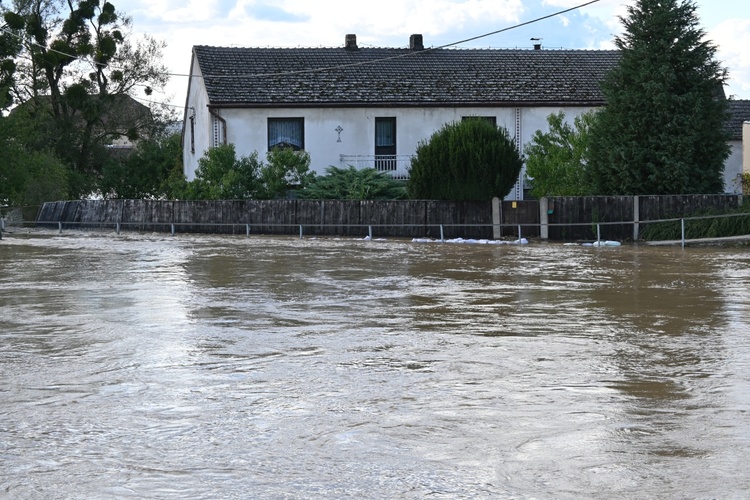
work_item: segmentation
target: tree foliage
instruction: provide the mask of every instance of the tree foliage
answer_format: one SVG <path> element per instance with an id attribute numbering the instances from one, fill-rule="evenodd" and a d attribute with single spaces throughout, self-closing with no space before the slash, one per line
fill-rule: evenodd
<path id="1" fill-rule="evenodd" d="M 260 188 L 255 197 L 261 199 L 272 199 L 284 197 L 291 188 L 295 187 L 304 188 L 315 176 L 314 172 L 309 172 L 310 160 L 309 152 L 301 151 L 296 151 L 291 148 L 277 148 L 270 149 L 266 156 L 267 163 L 260 166 L 259 178 Z"/>
<path id="2" fill-rule="evenodd" d="M 572 127 L 566 120 L 563 111 L 548 116 L 547 120 L 549 128 L 548 132 L 536 131 L 530 143 L 525 146 L 526 162 L 526 173 L 532 180 L 531 194 L 538 198 L 546 196 L 584 196 L 592 193 L 587 173 L 589 138 L 590 130 L 596 116 L 595 110 L 575 116 Z"/>
<path id="3" fill-rule="evenodd" d="M 433 134 L 429 140 L 421 142 L 412 161 L 407 189 L 410 197 L 417 199 L 428 199 L 485 201 L 497 197 L 503 198 L 508 194 L 517 180 L 522 166 L 522 161 L 518 149 L 505 128 L 496 126 L 487 120 L 476 118 L 448 124 Z"/>
<path id="4" fill-rule="evenodd" d="M 634 6 L 628 7 L 628 16 L 621 19 L 626 31 L 614 41 L 621 52 L 620 65 L 604 80 L 603 89 L 607 103 L 592 131 L 590 156 L 592 180 L 598 194 L 668 194 L 713 193 L 722 191 L 722 174 L 725 160 L 729 155 L 728 137 L 724 129 L 727 110 L 722 87 L 728 73 L 715 58 L 716 47 L 705 39 L 696 14 L 696 6 L 692 1 L 676 0 L 638 0 Z"/>
<path id="5" fill-rule="evenodd" d="M 406 197 L 406 193 L 404 184 L 391 178 L 388 174 L 380 172 L 373 168 L 357 169 L 352 166 L 341 168 L 331 166 L 326 169 L 326 175 L 317 177 L 303 190 L 298 193 L 299 197 L 307 199 L 369 200 L 385 200 L 402 199 Z"/>
<path id="6" fill-rule="evenodd" d="M 181 136 L 177 134 L 161 134 L 140 141 L 133 152 L 121 158 L 113 156 L 104 166 L 100 185 L 102 197 L 109 198 L 132 199 L 171 199 L 182 194 L 184 187 L 184 178 L 182 160 Z"/>
<path id="7" fill-rule="evenodd" d="M 52 199 L 65 199 L 67 195 L 67 169 L 53 154 L 47 151 L 30 151 L 19 141 L 15 139 L 16 132 L 13 118 L 0 116 L 0 205 L 10 205 L 14 206 L 29 205 L 37 205 Z"/>
<path id="8" fill-rule="evenodd" d="M 3 18 L 0 22 L 0 111 L 4 110 L 12 104 L 12 91 L 15 81 L 16 64 L 15 59 L 22 49 L 21 39 L 14 35 L 14 30 L 22 29 L 23 23 L 23 19 L 11 12 L 3 13 Z"/>
<path id="9" fill-rule="evenodd" d="M 203 199 L 207 200 L 230 199 L 268 199 L 284 197 L 291 188 L 297 186 L 304 187 L 314 174 L 309 172 L 310 155 L 303 151 L 299 152 L 288 149 L 274 149 L 267 154 L 268 165 L 258 159 L 258 153 L 254 152 L 250 155 L 237 158 L 234 144 L 226 144 L 217 147 L 209 148 L 199 160 L 195 179 L 186 185 L 181 197 L 187 199 Z"/>
<path id="10" fill-rule="evenodd" d="M 22 45 L 12 58 L 14 74 L 7 93 L 18 106 L 14 113 L 23 113 L 31 133 L 17 137 L 29 151 L 48 151 L 58 157 L 69 169 L 69 189 L 74 196 L 85 196 L 97 190 L 103 168 L 109 159 L 107 146 L 119 138 L 135 139 L 151 135 L 155 124 L 151 112 L 126 97 L 132 95 L 143 85 L 148 90 L 163 87 L 167 80 L 166 69 L 160 62 L 163 43 L 147 37 L 142 42 L 132 43 L 129 32 L 130 19 L 116 10 L 111 2 L 97 0 L 15 0 L 11 8 L 2 8 L 7 27 L 4 33 Z"/>

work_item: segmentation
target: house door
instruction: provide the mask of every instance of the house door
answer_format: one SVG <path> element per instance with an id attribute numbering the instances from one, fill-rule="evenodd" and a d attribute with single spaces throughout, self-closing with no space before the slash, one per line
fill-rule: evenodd
<path id="1" fill-rule="evenodd" d="M 375 168 L 379 171 L 396 170 L 396 117 L 383 117 L 379 118 L 375 117 Z"/>

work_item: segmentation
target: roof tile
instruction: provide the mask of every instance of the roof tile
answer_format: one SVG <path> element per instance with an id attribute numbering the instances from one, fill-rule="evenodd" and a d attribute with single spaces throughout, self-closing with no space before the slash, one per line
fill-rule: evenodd
<path id="1" fill-rule="evenodd" d="M 216 105 L 264 106 L 282 102 L 292 105 L 511 105 L 515 103 L 578 103 L 601 104 L 605 101 L 599 85 L 605 74 L 618 63 L 618 51 L 591 50 L 456 49 L 430 49 L 422 51 L 394 48 L 362 48 L 355 50 L 340 48 L 238 48 L 195 46 L 194 51 L 204 77 L 210 103 Z"/>

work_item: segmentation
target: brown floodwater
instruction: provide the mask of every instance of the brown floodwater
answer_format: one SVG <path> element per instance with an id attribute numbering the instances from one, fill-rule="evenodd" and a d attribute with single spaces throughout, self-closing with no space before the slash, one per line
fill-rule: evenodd
<path id="1" fill-rule="evenodd" d="M 587 247 L 534 243 L 524 246 L 325 239 L 79 232 L 18 232 L 0 240 L 0 497 L 33 498 L 741 498 L 750 490 L 750 248 Z"/>

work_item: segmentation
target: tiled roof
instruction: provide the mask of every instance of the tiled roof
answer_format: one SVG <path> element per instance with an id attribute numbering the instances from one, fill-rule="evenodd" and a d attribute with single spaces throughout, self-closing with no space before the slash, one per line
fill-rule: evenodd
<path id="1" fill-rule="evenodd" d="M 750 121 L 750 100 L 728 100 L 728 105 L 730 117 L 726 124 L 727 131 L 730 135 L 730 140 L 738 141 L 742 141 L 742 134 L 743 122 Z"/>
<path id="2" fill-rule="evenodd" d="M 269 106 L 280 104 L 306 106 L 331 105 L 405 106 L 456 105 L 512 105 L 517 103 L 550 104 L 578 103 L 592 105 L 603 104 L 604 99 L 599 85 L 605 74 L 618 63 L 618 51 L 590 50 L 454 49 L 430 49 L 419 51 L 403 48 L 360 48 L 352 51 L 345 48 L 236 48 L 195 46 L 194 50 L 204 79 L 211 105 Z"/>

